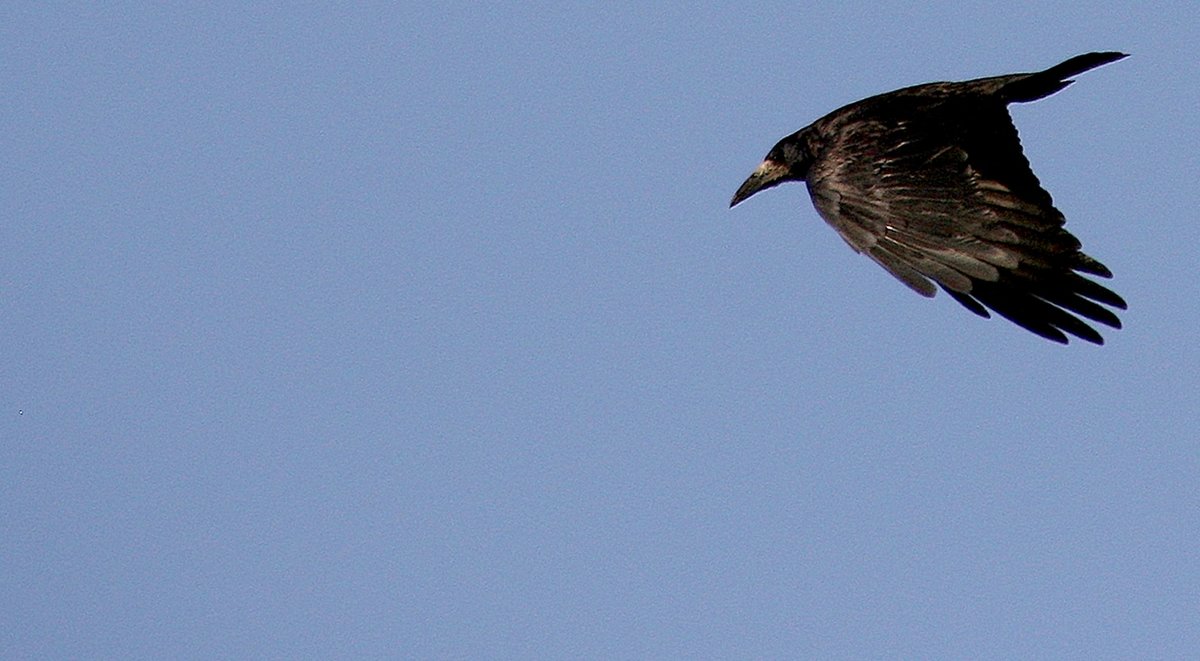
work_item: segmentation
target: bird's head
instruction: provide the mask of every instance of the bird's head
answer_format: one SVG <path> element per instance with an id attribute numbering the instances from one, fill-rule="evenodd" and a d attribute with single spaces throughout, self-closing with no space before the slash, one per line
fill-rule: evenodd
<path id="1" fill-rule="evenodd" d="M 788 181 L 804 181 L 811 159 L 804 147 L 800 135 L 796 134 L 782 140 L 773 148 L 763 161 L 739 188 L 732 199 L 730 207 L 734 206 L 758 192 Z"/>

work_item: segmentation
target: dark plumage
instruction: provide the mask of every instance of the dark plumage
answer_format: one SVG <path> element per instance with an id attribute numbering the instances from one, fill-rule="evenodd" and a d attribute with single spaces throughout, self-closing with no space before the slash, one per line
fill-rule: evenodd
<path id="1" fill-rule="evenodd" d="M 1006 107 L 1009 103 L 1033 101 L 1055 93 L 1073 82 L 1067 78 L 1127 56 L 1116 51 L 1079 55 L 1042 72 L 919 85 L 876 96 L 843 107 L 780 141 L 732 198 L 731 207 L 762 190 L 787 181 L 805 181 L 816 210 L 855 251 L 864 253 L 916 292 L 931 298 L 939 286 L 970 311 L 989 318 L 989 309 L 1040 336 L 1066 344 L 1068 334 L 1102 345 L 1102 336 L 1080 317 L 1118 329 L 1122 323 L 1109 308 L 1126 309 L 1122 297 L 1081 274 L 1110 278 L 1110 270 L 1081 251 L 1081 243 L 1063 228 L 1065 220 L 1031 170 Z"/>

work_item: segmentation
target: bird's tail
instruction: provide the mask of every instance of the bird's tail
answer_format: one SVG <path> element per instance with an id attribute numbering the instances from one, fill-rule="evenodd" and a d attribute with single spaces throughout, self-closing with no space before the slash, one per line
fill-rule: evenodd
<path id="1" fill-rule="evenodd" d="M 1024 102 L 1036 100 L 1060 91 L 1072 82 L 1069 78 L 1105 64 L 1127 57 L 1127 54 L 1118 52 L 1093 52 L 1074 57 L 1040 72 L 1017 76 L 1002 88 L 1001 93 L 1008 102 Z"/>

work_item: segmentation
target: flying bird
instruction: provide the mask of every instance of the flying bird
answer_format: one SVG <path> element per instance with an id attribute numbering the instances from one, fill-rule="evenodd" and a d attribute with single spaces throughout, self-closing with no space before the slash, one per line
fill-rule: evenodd
<path id="1" fill-rule="evenodd" d="M 778 142 L 733 196 L 731 208 L 760 191 L 788 181 L 805 181 L 816 211 L 857 252 L 863 253 L 920 295 L 932 298 L 939 287 L 964 307 L 981 316 L 990 317 L 989 309 L 1036 334 L 1066 345 L 1069 335 L 1102 345 L 1103 338 L 1085 319 L 1118 329 L 1122 322 L 1109 308 L 1124 310 L 1127 304 L 1119 295 L 1084 275 L 1111 278 L 1110 269 L 1081 251 L 1081 242 L 1064 228 L 1065 219 L 1029 167 L 1007 108 L 1009 103 L 1034 101 L 1058 92 L 1074 81 L 1068 78 L 1128 56 L 1117 52 L 1096 52 L 1078 56 L 1043 71 L 914 86 L 858 101 L 837 110 Z"/>

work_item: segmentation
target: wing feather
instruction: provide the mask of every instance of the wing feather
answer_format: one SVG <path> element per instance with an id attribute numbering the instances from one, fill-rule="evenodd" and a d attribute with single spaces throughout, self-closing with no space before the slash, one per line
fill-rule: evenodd
<path id="1" fill-rule="evenodd" d="M 941 98 L 936 105 L 840 119 L 835 127 L 814 126 L 827 143 L 815 158 L 806 180 L 816 209 L 856 251 L 863 252 L 912 289 L 925 296 L 933 296 L 938 285 L 968 310 L 985 317 L 991 310 L 1039 335 L 1065 344 L 1068 334 L 1100 345 L 1104 340 L 1080 317 L 1119 329 L 1119 318 L 1101 304 L 1124 310 L 1125 302 L 1115 293 L 1076 272 L 1110 278 L 1105 266 L 1081 252 L 1081 242 L 1064 229 L 1065 219 L 1031 170 L 1003 101 L 991 97 Z"/>

